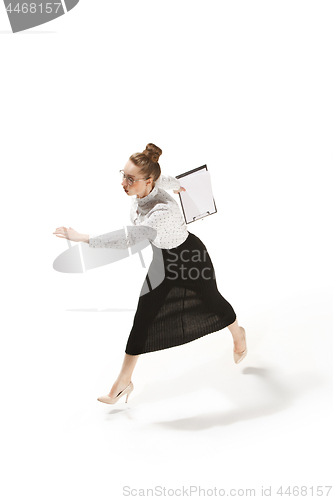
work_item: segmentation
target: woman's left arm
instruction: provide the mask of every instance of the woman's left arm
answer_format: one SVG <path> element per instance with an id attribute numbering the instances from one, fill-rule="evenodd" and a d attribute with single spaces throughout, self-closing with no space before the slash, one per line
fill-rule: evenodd
<path id="1" fill-rule="evenodd" d="M 127 226 L 127 235 L 125 229 L 121 229 L 107 233 L 97 234 L 85 234 L 79 233 L 72 228 L 58 227 L 54 233 L 58 237 L 77 242 L 83 242 L 88 243 L 90 248 L 102 248 L 125 249 L 135 245 L 145 240 L 153 241 L 157 235 L 157 231 L 153 227 L 139 226 Z"/>

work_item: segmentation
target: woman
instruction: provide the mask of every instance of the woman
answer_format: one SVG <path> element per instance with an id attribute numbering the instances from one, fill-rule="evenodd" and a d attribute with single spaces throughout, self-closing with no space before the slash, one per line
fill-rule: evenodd
<path id="1" fill-rule="evenodd" d="M 188 231 L 177 201 L 164 190 L 172 188 L 176 194 L 185 190 L 176 178 L 162 175 L 158 160 L 163 151 L 150 142 L 143 152 L 132 154 L 121 172 L 123 189 L 132 201 L 130 216 L 134 229 L 126 235 L 118 231 L 97 236 L 80 234 L 72 228 L 59 227 L 53 234 L 59 237 L 79 242 L 87 242 L 91 248 L 127 248 L 147 237 L 153 248 L 153 258 L 142 289 L 132 327 L 127 343 L 122 368 L 108 395 L 99 397 L 99 401 L 109 404 L 113 404 L 126 394 L 126 402 L 133 389 L 132 374 L 140 354 L 168 348 L 187 343 L 208 334 L 228 327 L 233 337 L 234 345 L 234 359 L 237 364 L 247 355 L 245 329 L 239 326 L 233 308 L 222 296 L 217 288 L 213 264 L 205 246 L 199 238 Z M 157 264 L 162 252 L 163 278 L 156 286 L 152 287 L 150 278 L 157 275 Z"/>

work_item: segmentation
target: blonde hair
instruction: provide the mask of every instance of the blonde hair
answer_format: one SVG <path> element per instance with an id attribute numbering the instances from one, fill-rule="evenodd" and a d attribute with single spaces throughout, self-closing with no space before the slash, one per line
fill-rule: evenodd
<path id="1" fill-rule="evenodd" d="M 140 168 L 140 173 L 146 178 L 152 177 L 154 183 L 160 177 L 161 173 L 161 169 L 158 160 L 162 153 L 161 149 L 155 145 L 151 143 L 146 145 L 145 150 L 141 153 L 135 153 L 130 156 L 129 160 L 133 162 L 137 166 Z"/>

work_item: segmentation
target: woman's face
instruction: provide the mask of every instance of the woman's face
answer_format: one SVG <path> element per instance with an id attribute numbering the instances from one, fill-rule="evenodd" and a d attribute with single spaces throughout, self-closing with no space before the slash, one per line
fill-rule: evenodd
<path id="1" fill-rule="evenodd" d="M 123 179 L 121 183 L 122 187 L 128 196 L 136 195 L 140 198 L 144 197 L 151 191 L 152 187 L 152 179 L 144 180 L 140 180 L 138 179 L 143 179 L 143 175 L 140 173 L 140 169 L 129 160 L 128 161 L 123 169 L 126 176 L 134 180 L 139 180 L 138 182 L 135 182 L 130 186 L 126 178 Z"/>

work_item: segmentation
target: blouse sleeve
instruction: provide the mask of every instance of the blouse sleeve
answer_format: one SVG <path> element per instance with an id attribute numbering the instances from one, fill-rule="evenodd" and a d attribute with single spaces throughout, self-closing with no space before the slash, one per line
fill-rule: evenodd
<path id="1" fill-rule="evenodd" d="M 154 228 L 147 225 L 141 225 L 139 226 L 127 227 L 127 236 L 124 228 L 122 229 L 98 235 L 89 234 L 89 247 L 94 248 L 104 248 L 125 249 L 145 240 L 153 241 L 157 237 L 157 232 Z"/>
<path id="2" fill-rule="evenodd" d="M 127 227 L 128 234 L 125 233 L 125 229 L 118 230 L 100 235 L 89 235 L 89 247 L 96 248 L 109 248 L 126 249 L 146 239 L 153 243 L 160 231 L 170 232 L 170 215 L 168 206 L 162 203 L 156 205 L 143 222 L 136 225 Z"/>
<path id="3" fill-rule="evenodd" d="M 161 189 L 169 190 L 173 189 L 174 190 L 179 190 L 181 186 L 181 184 L 179 180 L 174 177 L 167 175 L 161 174 L 157 181 L 155 183 L 157 186 L 163 188 Z"/>

